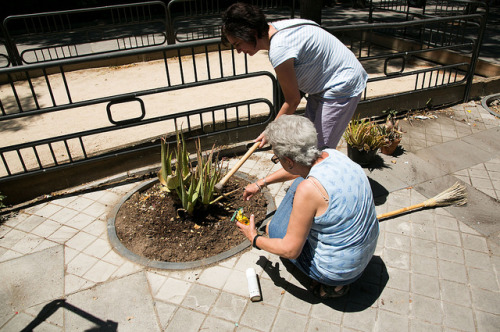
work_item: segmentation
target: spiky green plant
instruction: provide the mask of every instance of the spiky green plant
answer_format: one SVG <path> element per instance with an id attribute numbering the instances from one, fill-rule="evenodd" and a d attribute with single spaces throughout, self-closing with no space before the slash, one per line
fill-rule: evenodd
<path id="1" fill-rule="evenodd" d="M 170 193 L 175 193 L 181 202 L 182 207 L 188 214 L 192 215 L 196 207 L 200 204 L 206 206 L 211 204 L 215 191 L 215 184 L 221 179 L 222 169 L 218 161 L 218 156 L 214 159 L 214 146 L 206 158 L 203 155 L 199 138 L 196 145 L 197 153 L 197 166 L 193 167 L 190 160 L 183 135 L 177 131 L 176 134 L 176 145 L 174 162 L 172 163 L 173 152 L 171 152 L 169 147 L 166 143 L 165 139 L 161 139 L 161 169 L 158 175 L 163 190 Z"/>
<path id="2" fill-rule="evenodd" d="M 384 136 L 381 132 L 379 126 L 370 121 L 366 119 L 361 119 L 357 118 L 350 121 L 346 130 L 344 133 L 344 138 L 347 144 L 361 151 L 362 150 L 368 151 L 372 150 L 376 150 L 381 147 L 385 145 L 385 140 Z"/>

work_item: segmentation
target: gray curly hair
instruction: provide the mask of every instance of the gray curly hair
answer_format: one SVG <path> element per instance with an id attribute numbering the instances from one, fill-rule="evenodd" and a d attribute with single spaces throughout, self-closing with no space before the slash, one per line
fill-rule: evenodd
<path id="1" fill-rule="evenodd" d="M 308 119 L 302 116 L 294 115 L 282 115 L 266 127 L 264 134 L 267 140 L 272 147 L 275 154 L 280 158 L 287 157 L 298 163 L 307 166 L 312 166 L 315 160 L 320 156 L 321 152 L 317 147 L 317 132 L 312 122 Z"/>

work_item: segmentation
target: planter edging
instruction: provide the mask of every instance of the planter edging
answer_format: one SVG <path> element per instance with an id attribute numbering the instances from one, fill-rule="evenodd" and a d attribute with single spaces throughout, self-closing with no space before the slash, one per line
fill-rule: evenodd
<path id="1" fill-rule="evenodd" d="M 107 232 L 109 241 L 113 249 L 120 255 L 133 262 L 150 268 L 170 270 L 178 270 L 191 269 L 213 264 L 228 258 L 237 254 L 251 246 L 251 243 L 247 240 L 236 246 L 226 251 L 204 259 L 186 262 L 171 262 L 152 260 L 134 253 L 124 246 L 119 239 L 116 233 L 115 221 L 119 210 L 124 203 L 136 192 L 147 189 L 159 180 L 155 178 L 147 181 L 135 187 L 124 196 L 115 206 L 108 217 L 107 226 Z M 261 229 L 269 222 L 275 209 L 275 205 L 274 200 L 266 188 L 263 192 L 268 202 L 267 215 L 259 229 Z M 243 173 L 238 172 L 234 175 L 247 181 L 249 177 Z"/>

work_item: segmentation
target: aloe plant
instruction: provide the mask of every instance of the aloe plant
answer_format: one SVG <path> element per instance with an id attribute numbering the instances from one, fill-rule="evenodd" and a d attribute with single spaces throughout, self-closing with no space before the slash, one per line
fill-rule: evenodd
<path id="1" fill-rule="evenodd" d="M 161 139 L 161 169 L 158 175 L 163 190 L 170 193 L 175 193 L 180 200 L 183 210 L 192 215 L 196 207 L 200 204 L 204 206 L 211 204 L 215 191 L 215 184 L 221 179 L 222 169 L 218 161 L 218 156 L 214 159 L 214 146 L 207 157 L 203 156 L 199 139 L 196 144 L 197 154 L 197 166 L 193 169 L 182 132 L 176 131 L 176 140 L 175 159 L 172 166 L 172 161 L 173 153 L 167 144 L 165 139 Z"/>
<path id="2" fill-rule="evenodd" d="M 385 137 L 381 132 L 379 126 L 370 121 L 366 119 L 361 119 L 353 119 L 350 121 L 346 130 L 344 133 L 344 138 L 347 144 L 359 150 L 363 150 L 367 151 L 372 150 L 376 150 L 381 147 L 385 145 Z"/>

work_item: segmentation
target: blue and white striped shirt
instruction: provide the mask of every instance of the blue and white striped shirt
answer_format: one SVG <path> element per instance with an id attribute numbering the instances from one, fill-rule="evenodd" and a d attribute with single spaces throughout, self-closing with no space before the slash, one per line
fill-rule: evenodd
<path id="1" fill-rule="evenodd" d="M 341 42 L 334 36 L 317 25 L 315 22 L 303 19 L 289 19 L 270 23 L 278 32 L 273 35 L 270 42 L 269 58 L 274 69 L 288 59 L 294 58 L 294 66 L 299 87 L 305 93 L 317 95 L 327 99 L 354 97 L 361 93 L 365 89 L 368 75 L 353 53 Z"/>

